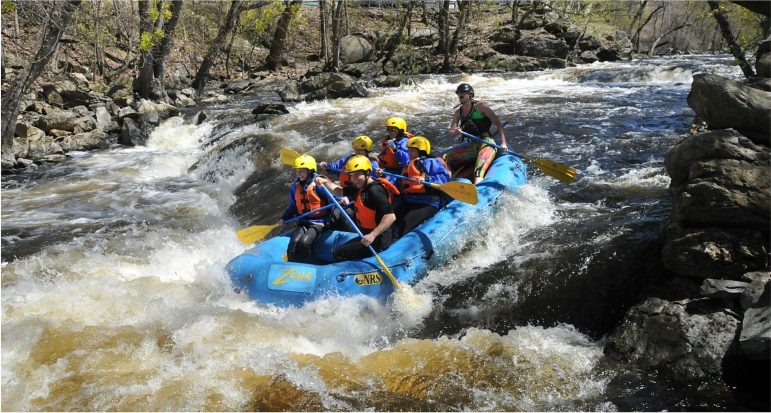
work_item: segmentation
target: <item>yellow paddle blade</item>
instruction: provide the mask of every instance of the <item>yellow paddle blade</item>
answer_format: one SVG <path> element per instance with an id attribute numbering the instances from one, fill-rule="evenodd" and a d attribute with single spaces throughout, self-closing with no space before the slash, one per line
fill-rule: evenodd
<path id="1" fill-rule="evenodd" d="M 439 184 L 432 183 L 431 186 L 440 190 L 457 200 L 474 205 L 478 203 L 478 193 L 475 185 L 458 181 L 450 181 L 450 182 Z"/>
<path id="2" fill-rule="evenodd" d="M 237 233 L 239 240 L 245 244 L 250 244 L 260 240 L 266 236 L 269 232 L 278 226 L 278 224 L 274 224 L 272 225 L 261 225 L 253 226 L 239 230 Z"/>
<path id="3" fill-rule="evenodd" d="M 566 183 L 572 183 L 577 175 L 577 171 L 573 168 L 567 166 L 550 160 L 542 159 L 533 159 L 525 156 L 524 159 L 530 162 L 543 172 L 548 175 Z"/>
<path id="4" fill-rule="evenodd" d="M 294 164 L 295 159 L 300 155 L 299 153 L 293 150 L 285 148 L 281 148 L 281 160 L 283 164 L 293 166 Z"/>

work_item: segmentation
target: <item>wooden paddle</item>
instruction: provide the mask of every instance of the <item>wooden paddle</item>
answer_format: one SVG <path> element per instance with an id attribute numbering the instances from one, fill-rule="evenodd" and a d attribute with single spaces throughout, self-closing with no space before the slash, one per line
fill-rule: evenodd
<path id="1" fill-rule="evenodd" d="M 239 240 L 245 244 L 251 244 L 265 237 L 270 231 L 279 226 L 279 224 L 275 224 L 271 225 L 261 225 L 253 226 L 239 230 L 237 233 Z M 323 207 L 303 214 L 284 221 L 284 224 L 294 221 L 313 214 L 320 211 L 334 207 L 333 203 Z"/>
<path id="2" fill-rule="evenodd" d="M 356 225 L 352 219 L 329 191 L 324 185 L 316 185 L 323 190 L 329 199 L 331 199 L 335 206 L 340 209 L 342 217 L 343 215 L 349 223 L 356 231 L 359 236 L 363 238 L 364 236 L 360 229 Z M 367 246 L 370 251 L 375 257 L 383 269 L 390 279 L 394 286 L 397 291 L 400 287 L 396 280 L 388 268 L 371 245 Z"/>
<path id="3" fill-rule="evenodd" d="M 476 187 L 472 184 L 458 181 L 452 181 L 442 184 L 432 183 L 392 173 L 383 172 L 383 174 L 392 176 L 403 179 L 419 182 L 440 190 L 450 196 L 454 199 L 474 205 L 478 202 L 478 195 Z M 293 165 L 295 158 L 300 154 L 290 149 L 282 148 L 281 153 L 282 164 Z M 333 168 L 326 169 L 339 173 L 345 173 L 345 171 Z"/>
<path id="4" fill-rule="evenodd" d="M 546 174 L 566 183 L 572 183 L 576 177 L 577 171 L 573 168 L 567 166 L 550 160 L 542 159 L 535 159 L 522 155 L 511 150 L 506 151 L 529 162 L 536 166 L 540 170 Z M 478 137 L 465 132 L 461 131 L 463 135 L 486 144 L 495 148 L 502 149 L 502 147 L 496 144 L 490 143 Z"/>

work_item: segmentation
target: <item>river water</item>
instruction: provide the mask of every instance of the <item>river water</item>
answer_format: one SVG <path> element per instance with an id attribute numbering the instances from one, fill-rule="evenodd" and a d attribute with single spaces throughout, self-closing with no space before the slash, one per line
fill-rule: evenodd
<path id="1" fill-rule="evenodd" d="M 543 72 L 415 77 L 410 85 L 394 89 L 371 89 L 371 98 L 297 104 L 272 123 L 256 122 L 250 112 L 257 100 L 242 100 L 209 108 L 209 118 L 198 127 L 173 117 L 154 131 L 147 146 L 72 154 L 65 163 L 38 167 L 2 179 L 2 404 L 5 411 L 388 410 L 604 410 L 743 410 L 755 407 L 743 394 L 717 381 L 682 386 L 603 357 L 604 341 L 640 292 L 663 276 L 655 258 L 659 222 L 669 215 L 668 179 L 662 163 L 667 150 L 687 134 L 694 114 L 685 101 L 694 73 L 707 72 L 738 79 L 742 75 L 729 56 L 684 56 L 591 65 Z M 234 233 L 246 225 L 275 223 L 286 204 L 292 169 L 281 165 L 278 151 L 283 147 L 313 154 L 318 160 L 334 160 L 348 152 L 352 138 L 363 133 L 379 140 L 388 116 L 403 115 L 411 132 L 428 136 L 436 152 L 456 143 L 445 134 L 456 99 L 453 91 L 460 81 L 471 83 L 477 92 L 505 120 L 509 147 L 530 157 L 551 159 L 578 169 L 576 182 L 566 185 L 531 168 L 529 182 L 517 192 L 506 194 L 500 211 L 482 218 L 479 230 L 469 233 L 461 249 L 445 265 L 435 268 L 413 289 L 430 305 L 410 310 L 368 299 L 333 297 L 290 309 L 262 305 L 234 292 L 222 268 L 245 249 Z"/>

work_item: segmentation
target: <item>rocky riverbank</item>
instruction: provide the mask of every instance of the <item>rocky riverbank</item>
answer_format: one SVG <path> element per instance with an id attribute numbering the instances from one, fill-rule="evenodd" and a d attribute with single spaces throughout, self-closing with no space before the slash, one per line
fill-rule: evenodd
<path id="1" fill-rule="evenodd" d="M 374 61 L 374 48 L 383 45 L 393 33 L 381 31 L 355 34 L 343 37 L 341 54 L 344 63 L 338 73 L 321 72 L 321 62 L 276 73 L 260 68 L 242 74 L 244 78 L 213 82 L 205 94 L 200 97 L 191 87 L 193 74 L 182 65 L 169 65 L 175 68 L 167 77 L 165 87 L 171 102 L 153 102 L 139 99 L 137 83 L 128 75 L 117 78 L 106 84 L 76 64 L 71 65 L 70 72 L 55 78 L 41 79 L 42 87 L 23 96 L 11 156 L 3 156 L 2 173 L 15 173 L 33 164 L 44 164 L 65 160 L 68 152 L 104 149 L 112 145 L 143 145 L 154 127 L 165 118 L 178 115 L 181 111 L 196 113 L 212 103 L 227 103 L 234 95 L 255 94 L 279 96 L 285 103 L 325 99 L 366 97 L 368 86 L 393 87 L 411 82 L 411 74 L 439 73 L 442 68 L 441 56 L 433 52 L 439 37 L 435 30 L 421 29 L 409 33 L 412 48 L 398 50 L 386 66 Z M 519 38 L 509 27 L 511 22 L 489 32 L 479 27 L 470 28 L 474 45 L 461 45 L 454 72 L 525 72 L 603 61 L 632 60 L 632 44 L 624 32 L 602 33 L 588 33 L 573 22 L 546 8 L 538 8 L 523 21 Z M 4 82 L 8 82 L 29 64 L 22 59 L 4 55 L 6 60 Z M 263 113 L 259 108 L 257 114 L 272 115 L 271 108 Z"/>
<path id="2" fill-rule="evenodd" d="M 605 351 L 614 358 L 657 370 L 678 381 L 698 381 L 721 378 L 730 384 L 755 390 L 759 400 L 768 400 L 771 345 L 771 272 L 769 265 L 771 218 L 771 67 L 771 53 L 767 52 L 758 62 L 755 70 L 764 77 L 742 83 L 707 74 L 695 75 L 688 102 L 708 130 L 702 131 L 698 124 L 692 136 L 686 137 L 666 155 L 665 165 L 671 180 L 672 216 L 661 225 L 663 265 L 676 276 L 627 312 L 623 322 L 611 337 Z M 764 46 L 768 52 L 770 43 L 767 39 Z"/>

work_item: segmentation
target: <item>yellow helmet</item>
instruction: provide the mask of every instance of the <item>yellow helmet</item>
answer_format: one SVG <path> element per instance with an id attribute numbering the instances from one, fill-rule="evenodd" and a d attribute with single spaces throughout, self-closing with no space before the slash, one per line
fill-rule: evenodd
<path id="1" fill-rule="evenodd" d="M 430 143 L 426 137 L 420 136 L 416 136 L 411 138 L 410 138 L 406 145 L 408 149 L 409 148 L 414 148 L 420 151 L 425 151 L 426 154 L 430 154 Z"/>
<path id="2" fill-rule="evenodd" d="M 315 159 L 309 155 L 304 154 L 297 157 L 294 161 L 293 168 L 298 169 L 304 168 L 313 171 L 317 171 L 317 165 Z"/>
<path id="3" fill-rule="evenodd" d="M 373 150 L 372 149 L 373 143 L 370 137 L 362 135 L 355 138 L 352 144 L 353 149 L 361 149 L 369 151 Z"/>
<path id="4" fill-rule="evenodd" d="M 404 119 L 400 117 L 392 117 L 388 119 L 386 123 L 386 127 L 395 127 L 402 130 L 402 131 L 406 131 L 407 127 L 406 123 Z"/>
<path id="5" fill-rule="evenodd" d="M 370 161 L 367 157 L 360 155 L 354 155 L 347 161 L 346 166 L 346 173 L 350 173 L 358 171 L 372 171 L 372 166 Z"/>

